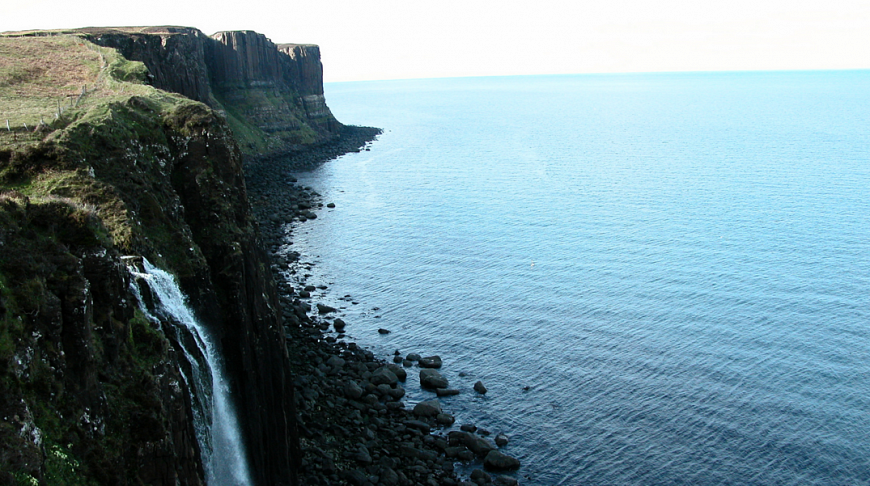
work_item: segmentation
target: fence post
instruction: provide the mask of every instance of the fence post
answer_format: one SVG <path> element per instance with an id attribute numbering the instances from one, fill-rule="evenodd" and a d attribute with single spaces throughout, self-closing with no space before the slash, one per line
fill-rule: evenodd
<path id="1" fill-rule="evenodd" d="M 11 131 L 10 124 L 9 125 L 9 121 L 7 118 L 6 123 L 7 131 Z"/>

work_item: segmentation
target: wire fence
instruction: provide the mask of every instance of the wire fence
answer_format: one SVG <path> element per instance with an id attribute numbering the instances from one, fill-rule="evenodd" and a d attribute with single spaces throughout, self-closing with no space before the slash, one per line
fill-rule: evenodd
<path id="1" fill-rule="evenodd" d="M 77 107 L 85 100 L 87 96 L 99 90 L 106 78 L 108 63 L 102 47 L 89 42 L 84 42 L 85 47 L 99 55 L 100 67 L 96 79 L 92 86 L 83 85 L 80 92 L 76 95 L 68 95 L 57 99 L 55 110 L 49 114 L 39 114 L 39 122 L 29 124 L 25 121 L 9 119 L 5 119 L 5 130 L 7 135 L 11 134 L 17 140 L 16 135 L 30 133 L 36 134 L 48 130 L 55 121 L 60 120 L 66 111 Z M 49 123 L 44 119 L 49 116 Z M 32 120 L 36 117 L 26 117 Z"/>

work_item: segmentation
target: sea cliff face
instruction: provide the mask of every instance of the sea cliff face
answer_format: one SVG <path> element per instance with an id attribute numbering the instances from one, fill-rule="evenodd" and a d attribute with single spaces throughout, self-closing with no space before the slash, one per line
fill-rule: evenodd
<path id="1" fill-rule="evenodd" d="M 199 449 L 194 436 L 188 390 L 179 370 L 178 351 L 169 337 L 140 311 L 126 264 L 128 255 L 143 256 L 176 276 L 198 318 L 219 338 L 241 421 L 255 485 L 295 484 L 299 457 L 295 404 L 276 288 L 248 202 L 235 123 L 270 136 L 267 152 L 248 147 L 248 154 L 268 156 L 333 139 L 340 128 L 323 101 L 317 46 L 277 46 L 254 32 L 222 33 L 210 38 L 193 29 L 159 28 L 128 32 L 104 29 L 26 38 L 40 49 L 66 38 L 64 48 L 92 51 L 101 64 L 92 85 L 51 122 L 25 130 L 18 128 L 0 138 L 0 423 L 0 484 L 22 484 L 34 480 L 59 484 L 204 484 Z M 26 94 L 28 78 L 18 78 L 16 89 Z"/>
<path id="2" fill-rule="evenodd" d="M 141 29 L 87 29 L 83 31 L 90 41 L 103 46 L 115 48 L 127 59 L 144 62 L 150 73 L 149 80 L 155 87 L 180 94 L 208 105 L 226 117 L 242 150 L 246 155 L 272 157 L 336 138 L 342 126 L 331 113 L 323 98 L 322 71 L 319 48 L 314 45 L 275 44 L 261 34 L 250 31 L 219 32 L 210 37 L 195 29 L 176 27 L 156 27 Z"/>

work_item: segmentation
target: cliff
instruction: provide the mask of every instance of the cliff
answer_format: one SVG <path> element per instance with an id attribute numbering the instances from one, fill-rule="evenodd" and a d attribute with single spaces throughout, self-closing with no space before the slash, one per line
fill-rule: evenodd
<path id="1" fill-rule="evenodd" d="M 0 132 L 0 434 L 0 484 L 187 484 L 204 484 L 199 449 L 194 436 L 187 386 L 179 371 L 179 353 L 173 338 L 140 311 L 124 256 L 140 255 L 176 275 L 198 318 L 220 339 L 256 485 L 295 484 L 299 457 L 294 398 L 276 289 L 248 203 L 235 124 L 270 135 L 269 151 L 249 150 L 249 154 L 272 155 L 334 137 L 339 125 L 323 104 L 318 51 L 313 46 L 277 47 L 255 32 L 223 33 L 212 39 L 193 29 L 163 28 L 126 31 L 99 28 L 67 34 L 0 37 L 0 53 L 28 52 L 13 68 L 0 64 L 0 112 L 25 113 L 41 121 Z M 23 65 L 35 57 L 67 74 L 84 65 L 77 77 L 48 76 Z M 34 115 L 28 110 L 47 105 L 53 112 Z"/>
<path id="2" fill-rule="evenodd" d="M 319 49 L 316 45 L 275 44 L 261 34 L 250 31 L 219 32 L 210 37 L 196 29 L 180 27 L 150 27 L 115 29 L 80 29 L 76 31 L 95 44 L 116 49 L 127 59 L 144 63 L 149 72 L 148 82 L 157 88 L 181 94 L 191 99 L 205 103 L 225 116 L 242 150 L 246 155 L 272 157 L 336 138 L 342 127 L 326 106 L 322 85 L 322 68 Z"/>

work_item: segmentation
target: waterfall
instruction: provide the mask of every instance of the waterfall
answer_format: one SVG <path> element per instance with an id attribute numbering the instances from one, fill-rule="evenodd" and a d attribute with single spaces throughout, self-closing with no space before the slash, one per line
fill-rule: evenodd
<path id="1" fill-rule="evenodd" d="M 238 420 L 233 406 L 220 355 L 211 335 L 195 318 L 187 304 L 187 300 L 172 275 L 154 266 L 143 257 L 144 273 L 130 265 L 129 269 L 134 278 L 131 289 L 139 301 L 142 311 L 157 323 L 164 322 L 164 332 L 172 332 L 189 366 L 186 371 L 182 365 L 181 373 L 190 391 L 196 437 L 201 451 L 207 486 L 251 486 L 251 481 Z M 138 279 L 146 282 L 154 298 L 153 309 L 148 309 L 141 297 L 140 290 L 134 281 Z M 173 325 L 166 325 L 167 321 Z"/>

